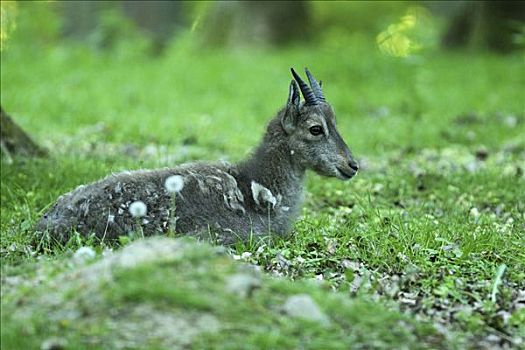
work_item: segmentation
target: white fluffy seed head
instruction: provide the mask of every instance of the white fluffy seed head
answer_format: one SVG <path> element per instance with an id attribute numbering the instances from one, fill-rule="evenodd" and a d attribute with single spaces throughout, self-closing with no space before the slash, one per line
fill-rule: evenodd
<path id="1" fill-rule="evenodd" d="M 84 247 L 81 247 L 74 253 L 73 258 L 77 261 L 87 261 L 92 259 L 96 257 L 96 252 L 90 247 L 82 246 Z"/>
<path id="2" fill-rule="evenodd" d="M 479 210 L 475 207 L 474 207 L 470 209 L 469 214 L 469 215 L 475 219 L 478 219 L 480 215 L 480 214 Z"/>
<path id="3" fill-rule="evenodd" d="M 130 214 L 134 217 L 142 217 L 146 215 L 147 211 L 147 207 L 145 203 L 141 201 L 135 201 L 129 206 L 129 210 Z"/>
<path id="4" fill-rule="evenodd" d="M 177 193 L 181 191 L 183 189 L 184 185 L 184 180 L 182 176 L 178 175 L 172 175 L 165 180 L 165 186 L 166 190 L 170 193 Z"/>

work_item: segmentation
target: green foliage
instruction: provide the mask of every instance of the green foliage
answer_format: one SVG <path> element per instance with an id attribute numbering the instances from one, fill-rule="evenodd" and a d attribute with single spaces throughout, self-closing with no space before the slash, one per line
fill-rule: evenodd
<path id="1" fill-rule="evenodd" d="M 380 50 L 385 54 L 396 57 L 406 57 L 427 48 L 431 48 L 436 45 L 437 33 L 435 26 L 432 22 L 430 13 L 425 9 L 421 7 L 410 7 L 405 14 L 397 23 L 389 25 L 387 29 L 379 34 L 376 39 Z"/>
<path id="2" fill-rule="evenodd" d="M 89 45 L 98 50 L 105 50 L 105 53 L 111 55 L 113 60 L 118 61 L 123 59 L 127 60 L 134 59 L 138 59 L 151 49 L 151 43 L 145 34 L 141 32 L 131 20 L 124 17 L 119 9 L 115 8 L 109 8 L 101 11 L 99 22 L 94 31 L 89 35 L 88 40 Z"/>
<path id="3" fill-rule="evenodd" d="M 338 31 L 342 34 L 354 33 L 357 32 L 366 35 L 373 35 L 383 30 L 386 23 L 391 23 L 397 20 L 405 12 L 407 7 L 413 5 L 408 1 L 374 2 L 357 1 L 351 2 L 341 2 L 315 1 L 310 3 L 311 7 L 310 14 L 312 18 L 314 28 L 318 28 L 320 32 L 328 29 L 329 32 Z"/>
<path id="4" fill-rule="evenodd" d="M 46 2 L 42 1 L 36 2 L 12 1 L 6 1 L 2 3 L 2 8 L 13 9 L 6 14 L 13 14 L 10 23 L 14 30 L 10 31 L 5 39 L 5 43 L 9 51 L 18 51 L 22 54 L 28 54 L 51 46 L 56 44 L 59 38 L 60 30 L 62 21 L 58 14 L 59 2 Z M 1 24 L 4 25 L 4 20 Z M 38 60 L 38 57 L 33 58 Z"/>

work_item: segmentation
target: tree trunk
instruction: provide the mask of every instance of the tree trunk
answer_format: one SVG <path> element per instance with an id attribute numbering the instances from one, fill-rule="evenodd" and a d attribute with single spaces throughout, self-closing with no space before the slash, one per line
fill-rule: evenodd
<path id="1" fill-rule="evenodd" d="M 12 162 L 13 156 L 38 157 L 45 156 L 47 155 L 47 151 L 36 144 L 13 120 L 10 116 L 6 114 L 1 106 L 0 108 L 0 144 L 1 154 L 7 158 L 8 162 Z"/>
<path id="2" fill-rule="evenodd" d="M 463 3 L 462 7 L 451 20 L 442 40 L 444 46 L 454 48 L 458 47 L 487 48 L 495 51 L 504 52 L 508 52 L 515 48 L 514 37 L 520 32 L 520 27 L 525 19 L 525 2 L 515 1 L 467 1 Z"/>
<path id="3" fill-rule="evenodd" d="M 212 3 L 209 12 L 203 22 L 203 35 L 206 44 L 218 47 L 269 44 L 284 45 L 294 41 L 305 41 L 313 34 L 311 30 L 309 8 L 306 1 L 222 1 Z"/>

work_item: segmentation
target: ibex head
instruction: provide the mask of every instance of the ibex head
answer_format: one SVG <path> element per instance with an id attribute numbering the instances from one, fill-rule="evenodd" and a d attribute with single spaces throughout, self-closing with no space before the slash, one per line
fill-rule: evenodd
<path id="1" fill-rule="evenodd" d="M 291 80 L 287 104 L 281 119 L 281 124 L 287 136 L 287 140 L 292 156 L 302 167 L 316 171 L 320 175 L 336 177 L 343 180 L 347 180 L 353 177 L 358 169 L 358 165 L 336 127 L 336 122 L 334 112 L 330 105 L 325 100 L 321 87 L 321 83 L 317 82 L 307 68 L 306 73 L 310 86 L 303 81 L 295 71 L 290 69 L 295 80 Z M 305 100 L 300 102 L 299 88 Z"/>

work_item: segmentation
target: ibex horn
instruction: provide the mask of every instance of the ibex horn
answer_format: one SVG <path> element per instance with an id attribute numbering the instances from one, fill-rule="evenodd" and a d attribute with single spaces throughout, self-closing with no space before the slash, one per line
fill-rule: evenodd
<path id="1" fill-rule="evenodd" d="M 295 71 L 292 67 L 291 69 L 292 75 L 299 85 L 301 91 L 305 100 L 306 105 L 315 105 L 319 103 L 319 102 L 316 96 L 312 90 L 300 77 Z"/>
<path id="2" fill-rule="evenodd" d="M 316 80 L 307 68 L 305 68 L 305 71 L 313 91 L 315 95 L 319 100 L 324 102 L 325 100 L 324 96 L 322 91 L 321 84 L 316 81 Z"/>

